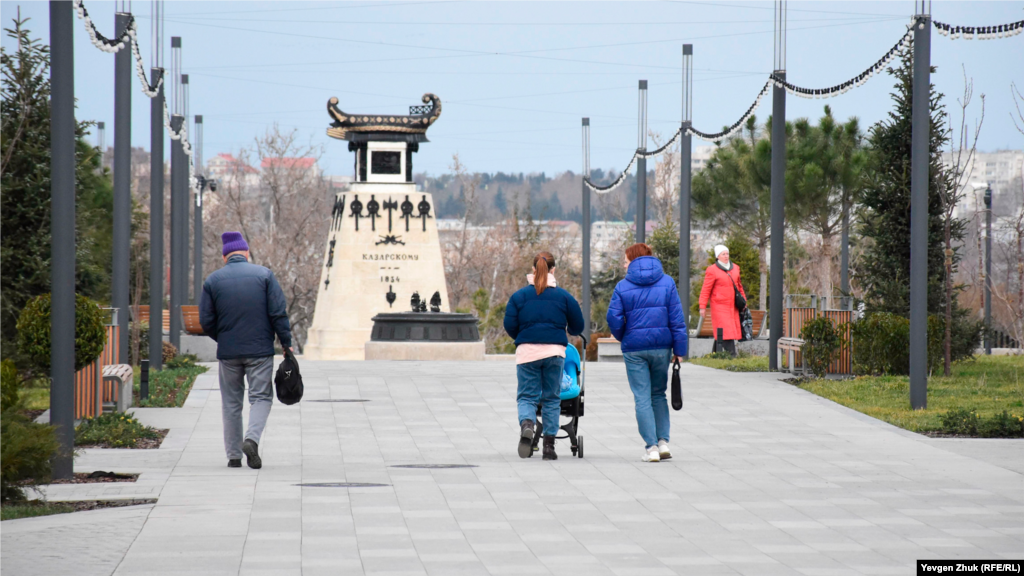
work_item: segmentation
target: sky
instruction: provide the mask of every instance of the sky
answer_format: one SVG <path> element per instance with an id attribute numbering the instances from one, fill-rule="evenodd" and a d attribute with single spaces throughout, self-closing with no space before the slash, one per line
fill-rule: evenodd
<path id="1" fill-rule="evenodd" d="M 427 91 L 440 96 L 443 111 L 414 160 L 416 172 L 447 173 L 455 153 L 470 171 L 548 173 L 582 169 L 581 117 L 591 118 L 591 167 L 622 170 L 637 147 L 637 80 L 648 80 L 649 128 L 667 137 L 678 128 L 681 117 L 681 45 L 689 42 L 694 46 L 693 124 L 703 132 L 715 132 L 737 120 L 754 100 L 773 66 L 773 3 L 733 1 L 560 2 L 358 1 L 350 2 L 165 2 L 165 68 L 170 69 L 170 37 L 182 37 L 182 71 L 190 76 L 190 113 L 204 115 L 204 156 L 238 152 L 275 123 L 285 131 L 296 130 L 300 141 L 322 147 L 322 166 L 327 174 L 351 175 L 353 158 L 345 142 L 326 137 L 328 99 L 335 95 L 345 112 L 403 114 Z M 857 75 L 881 57 L 905 33 L 915 2 L 788 2 L 787 80 L 809 88 L 832 86 Z M 931 60 L 937 71 L 931 78 L 957 120 L 965 75 L 974 82 L 975 99 L 968 118 L 980 116 L 980 94 L 985 93 L 985 117 L 978 148 L 984 151 L 1024 148 L 1024 138 L 1010 122 L 1012 81 L 1024 92 L 1024 35 L 989 41 L 950 40 L 933 32 Z M 82 21 L 75 19 L 75 78 L 78 120 L 106 121 L 108 146 L 113 140 L 114 56 L 91 46 Z M 827 103 L 839 119 L 857 116 L 865 130 L 891 111 L 892 78 L 880 74 L 861 87 L 828 101 L 787 97 L 787 119 L 820 117 Z M 956 25 L 996 25 L 1024 19 L 1024 2 L 933 2 L 932 19 Z M 49 42 L 48 3 L 1 1 L 0 12 L 8 29 L 19 7 L 35 37 Z M 132 143 L 149 148 L 149 103 L 133 75 Z M 148 69 L 152 51 L 152 2 L 127 3 L 139 22 L 139 44 Z M 103 35 L 114 36 L 115 2 L 84 1 Z M 762 122 L 771 112 L 770 96 L 755 113 Z M 2 44 L 9 51 L 15 44 L 5 35 Z"/>

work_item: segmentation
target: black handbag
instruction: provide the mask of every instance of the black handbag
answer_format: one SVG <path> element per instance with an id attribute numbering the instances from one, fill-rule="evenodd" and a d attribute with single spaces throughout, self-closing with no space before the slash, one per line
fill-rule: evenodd
<path id="1" fill-rule="evenodd" d="M 286 405 L 292 405 L 299 402 L 302 399 L 304 388 L 298 364 L 292 352 L 286 349 L 284 352 L 284 359 L 279 366 L 275 376 L 276 395 L 279 401 Z"/>
<path id="2" fill-rule="evenodd" d="M 726 272 L 734 288 L 734 302 L 735 308 L 739 311 L 744 310 L 747 306 L 747 302 L 738 289 L 728 270 L 721 266 L 721 264 L 716 262 L 720 269 Z"/>
<path id="3" fill-rule="evenodd" d="M 680 364 L 678 360 L 673 362 L 673 369 L 671 385 L 672 403 L 672 408 L 677 411 L 683 409 L 683 397 L 681 388 L 680 369 Z"/>

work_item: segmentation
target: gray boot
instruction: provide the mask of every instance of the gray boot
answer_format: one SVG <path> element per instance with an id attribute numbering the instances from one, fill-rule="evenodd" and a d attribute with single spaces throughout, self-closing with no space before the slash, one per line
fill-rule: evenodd
<path id="1" fill-rule="evenodd" d="M 531 420 L 524 420 L 521 424 L 521 433 L 518 448 L 518 453 L 521 458 L 527 458 L 532 456 L 532 443 L 535 432 L 535 423 Z"/>

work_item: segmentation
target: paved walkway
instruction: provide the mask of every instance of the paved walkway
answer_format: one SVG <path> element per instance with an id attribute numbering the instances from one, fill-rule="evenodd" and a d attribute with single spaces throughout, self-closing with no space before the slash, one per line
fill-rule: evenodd
<path id="1" fill-rule="evenodd" d="M 141 420 L 173 430 L 159 451 L 86 450 L 76 463 L 76 470 L 109 469 L 143 472 L 137 486 L 56 486 L 46 491 L 51 498 L 106 497 L 159 497 L 158 504 L 2 523 L 2 569 L 5 575 L 68 574 L 573 574 L 632 576 L 679 574 L 823 575 L 911 573 L 918 558 L 1021 558 L 1024 551 L 1024 441 L 944 441 L 927 439 L 883 424 L 761 374 L 734 374 L 688 365 L 684 366 L 685 409 L 673 415 L 673 460 L 645 464 L 622 364 L 588 364 L 587 412 L 581 424 L 587 458 L 571 459 L 567 443 L 559 442 L 560 460 L 553 463 L 516 457 L 515 376 L 511 363 L 303 362 L 306 397 L 298 407 L 275 406 L 262 443 L 263 470 L 227 469 L 221 441 L 220 404 L 215 372 L 200 377 L 184 409 L 138 409 Z M 299 483 L 359 482 L 387 484 L 376 488 L 299 487 Z M 476 465 L 472 468 L 424 470 L 392 467 L 416 463 Z M 319 402 L 358 398 L 368 402 Z"/>

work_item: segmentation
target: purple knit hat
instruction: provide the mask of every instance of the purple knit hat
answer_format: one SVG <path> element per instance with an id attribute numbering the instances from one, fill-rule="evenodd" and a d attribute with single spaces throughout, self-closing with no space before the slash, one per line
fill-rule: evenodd
<path id="1" fill-rule="evenodd" d="M 223 250 L 222 254 L 225 256 L 230 253 L 238 251 L 248 251 L 249 247 L 241 233 L 237 232 L 224 232 L 222 235 Z"/>

